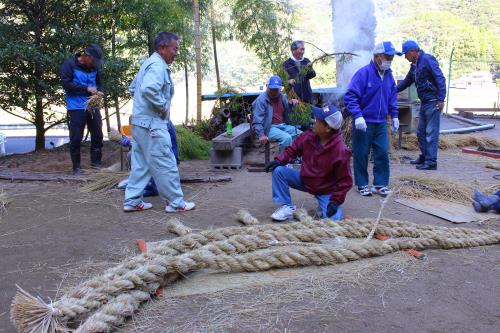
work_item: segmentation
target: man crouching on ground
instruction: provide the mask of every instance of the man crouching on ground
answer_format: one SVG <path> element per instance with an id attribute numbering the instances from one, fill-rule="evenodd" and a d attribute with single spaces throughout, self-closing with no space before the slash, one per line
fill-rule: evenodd
<path id="1" fill-rule="evenodd" d="M 323 218 L 328 218 L 334 220 L 341 220 L 343 215 L 341 206 L 353 183 L 351 174 L 350 163 L 351 153 L 342 138 L 339 130 L 343 119 L 341 113 L 333 104 L 323 109 L 313 106 L 314 124 L 313 129 L 303 133 L 273 161 L 266 166 L 266 172 L 272 171 L 272 190 L 274 203 L 281 205 L 271 216 L 273 220 L 282 221 L 292 218 L 296 208 L 291 201 L 290 188 L 314 194 L 318 202 L 318 214 Z M 301 171 L 284 166 L 288 163 L 298 157 L 302 157 Z"/>
<path id="2" fill-rule="evenodd" d="M 144 189 L 152 177 L 157 187 L 159 194 L 166 202 L 165 211 L 169 213 L 182 212 L 194 209 L 195 203 L 184 201 L 183 194 L 180 183 L 180 177 L 172 147 L 171 137 L 168 131 L 168 124 L 170 117 L 170 106 L 174 91 L 169 66 L 174 60 L 177 55 L 179 44 L 179 36 L 169 32 L 160 32 L 155 41 L 155 51 L 142 65 L 131 85 L 130 90 L 133 95 L 133 111 L 131 119 L 133 141 L 131 159 L 131 171 L 126 189 L 123 210 L 126 212 L 139 211 L 152 208 L 152 204 L 142 201 Z"/>

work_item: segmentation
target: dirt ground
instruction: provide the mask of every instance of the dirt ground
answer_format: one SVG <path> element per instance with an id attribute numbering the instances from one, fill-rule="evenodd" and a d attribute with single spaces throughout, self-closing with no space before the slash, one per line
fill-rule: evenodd
<path id="1" fill-rule="evenodd" d="M 147 304 L 120 332 L 440 332 L 498 332 L 500 325 L 500 245 L 469 249 L 425 251 L 429 259 L 421 261 L 398 254 L 325 268 L 310 268 L 300 273 L 275 272 L 274 278 L 268 284 L 262 276 L 262 283 L 221 288 L 205 293 L 200 290 L 186 294 L 175 294 L 167 289 L 164 298 Z M 68 287 L 97 274 L 105 268 L 136 252 L 135 240 L 156 241 L 176 237 L 164 228 L 165 214 L 159 197 L 151 199 L 153 210 L 137 213 L 122 213 L 123 192 L 115 189 L 102 193 L 86 194 L 79 192 L 77 183 L 10 182 L 1 180 L 0 186 L 12 200 L 0 222 L 0 332 L 16 332 L 9 320 L 9 306 L 18 285 L 33 294 L 52 300 Z M 197 210 L 177 216 L 187 225 L 196 230 L 238 225 L 234 215 L 239 208 L 246 208 L 263 223 L 271 223 L 269 216 L 276 208 L 271 200 L 271 178 L 267 173 L 251 173 L 244 169 L 218 171 L 232 176 L 230 183 L 182 185 L 186 198 L 196 202 Z M 455 180 L 500 186 L 500 181 L 493 179 L 500 171 L 484 168 L 490 159 L 462 154 L 459 150 L 440 152 L 438 171 L 425 172 Z M 44 156 L 31 154 L 0 159 L 0 168 L 40 171 L 49 169 L 54 172 L 69 172 L 68 152 L 61 148 Z M 424 224 L 455 227 L 449 222 L 398 204 L 391 197 L 383 212 L 384 217 Z M 344 206 L 345 213 L 354 217 L 376 217 L 381 203 L 380 197 L 362 198 L 352 189 Z M 316 205 L 314 198 L 303 193 L 292 191 L 296 206 L 314 210 Z M 211 171 L 207 161 L 181 162 L 181 172 Z M 392 162 L 392 176 L 415 173 L 415 168 L 406 162 Z M 483 224 L 469 224 L 464 227 L 500 231 L 500 220 Z M 115 146 L 110 146 L 105 165 L 118 161 L 119 154 Z M 194 288 L 203 282 L 189 275 L 184 283 Z M 416 157 L 416 152 L 398 151 L 399 157 Z"/>

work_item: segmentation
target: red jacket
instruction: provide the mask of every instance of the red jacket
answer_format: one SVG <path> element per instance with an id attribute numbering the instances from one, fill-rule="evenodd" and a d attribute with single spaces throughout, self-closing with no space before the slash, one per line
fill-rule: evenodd
<path id="1" fill-rule="evenodd" d="M 276 159 L 283 165 L 288 163 L 300 155 L 302 159 L 300 175 L 303 183 L 308 192 L 315 195 L 331 194 L 330 200 L 338 205 L 342 204 L 345 200 L 346 195 L 353 184 L 350 165 L 351 151 L 348 149 L 341 136 L 338 132 L 323 146 L 319 143 L 319 137 L 311 131 L 307 131 L 299 136 L 293 141 L 292 145 L 287 147 Z"/>

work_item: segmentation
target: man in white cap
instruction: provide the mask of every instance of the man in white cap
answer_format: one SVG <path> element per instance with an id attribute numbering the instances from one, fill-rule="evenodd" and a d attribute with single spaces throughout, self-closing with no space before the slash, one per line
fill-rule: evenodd
<path id="1" fill-rule="evenodd" d="M 388 149 L 387 115 L 391 114 L 393 130 L 397 131 L 399 127 L 396 85 L 390 67 L 395 54 L 400 55 L 395 49 L 391 42 L 385 41 L 375 47 L 373 60 L 354 74 L 344 98 L 344 102 L 354 121 L 352 140 L 354 175 L 358 191 L 363 196 L 371 196 L 373 192 L 386 197 L 390 192 L 389 186 L 390 169 Z M 368 158 L 371 147 L 373 152 L 374 162 L 373 174 L 374 178 L 372 188 L 369 187 L 368 170 Z"/>
<path id="2" fill-rule="evenodd" d="M 292 218 L 296 208 L 293 204 L 290 193 L 290 187 L 297 190 L 307 192 L 314 195 L 318 203 L 318 215 L 322 218 L 327 218 L 333 220 L 342 220 L 343 214 L 341 206 L 345 200 L 347 193 L 352 186 L 352 179 L 350 165 L 351 153 L 344 142 L 339 130 L 343 119 L 341 112 L 333 105 L 322 108 L 313 106 L 314 124 L 313 129 L 305 132 L 295 139 L 291 146 L 287 147 L 282 153 L 266 166 L 266 172 L 272 171 L 272 184 L 273 202 L 281 206 L 271 215 L 273 220 L 282 221 Z M 300 171 L 284 166 L 300 156 L 302 160 Z"/>

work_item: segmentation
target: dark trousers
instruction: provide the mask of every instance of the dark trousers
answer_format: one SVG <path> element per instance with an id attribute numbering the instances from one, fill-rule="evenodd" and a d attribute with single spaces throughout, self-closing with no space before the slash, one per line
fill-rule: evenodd
<path id="1" fill-rule="evenodd" d="M 355 178 L 355 182 L 358 187 L 367 185 L 369 184 L 368 173 L 368 160 L 370 149 L 372 147 L 374 161 L 373 174 L 374 178 L 373 183 L 374 186 L 386 186 L 389 184 L 390 168 L 388 153 L 388 140 L 387 123 L 367 123 L 367 127 L 366 131 L 358 130 L 353 126 L 352 142 L 354 174 Z"/>
<path id="2" fill-rule="evenodd" d="M 437 102 L 431 102 L 421 103 L 417 133 L 418 142 L 422 157 L 424 157 L 426 163 L 430 165 L 436 165 L 439 146 L 440 118 L 441 113 L 440 109 L 436 106 Z"/>
<path id="3" fill-rule="evenodd" d="M 86 125 L 91 135 L 91 147 L 90 156 L 92 165 L 98 165 L 101 163 L 103 142 L 102 123 L 101 115 L 99 110 L 96 110 L 92 113 L 86 110 L 79 109 L 77 110 L 68 110 L 70 139 L 70 153 L 74 170 L 75 169 L 80 168 L 80 148 L 84 133 L 85 127 Z"/>

